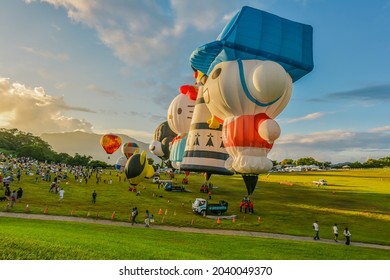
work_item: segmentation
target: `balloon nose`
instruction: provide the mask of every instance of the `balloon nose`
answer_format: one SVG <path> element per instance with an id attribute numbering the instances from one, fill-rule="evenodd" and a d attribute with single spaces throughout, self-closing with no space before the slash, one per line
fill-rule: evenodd
<path id="1" fill-rule="evenodd" d="M 253 73 L 253 85 L 257 92 L 255 95 L 256 99 L 264 103 L 272 102 L 282 96 L 286 90 L 288 86 L 288 77 L 286 72 L 282 66 L 277 63 L 270 61 L 263 61 L 255 70 Z"/>

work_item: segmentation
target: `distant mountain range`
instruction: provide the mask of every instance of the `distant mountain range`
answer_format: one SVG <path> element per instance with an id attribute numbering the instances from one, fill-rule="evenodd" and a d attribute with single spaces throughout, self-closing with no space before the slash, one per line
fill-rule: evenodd
<path id="1" fill-rule="evenodd" d="M 100 138 L 103 135 L 78 131 L 75 132 L 53 133 L 43 133 L 40 137 L 51 146 L 53 150 L 59 153 L 63 152 L 73 156 L 77 153 L 81 155 L 91 156 L 95 160 L 99 160 L 111 164 L 115 164 L 118 158 L 122 156 L 121 148 L 109 156 L 100 145 Z M 129 142 L 137 143 L 141 151 L 144 150 L 147 152 L 147 157 L 153 159 L 155 163 L 160 163 L 161 161 L 158 157 L 152 154 L 149 150 L 149 144 L 142 142 L 123 134 L 115 134 L 121 137 L 122 141 L 122 144 Z"/>

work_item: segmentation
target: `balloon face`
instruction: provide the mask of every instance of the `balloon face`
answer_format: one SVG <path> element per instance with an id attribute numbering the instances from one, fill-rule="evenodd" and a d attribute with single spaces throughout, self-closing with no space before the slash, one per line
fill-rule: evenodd
<path id="1" fill-rule="evenodd" d="M 155 131 L 154 138 L 154 139 L 150 145 L 149 144 L 149 149 L 153 154 L 157 156 L 163 160 L 165 160 L 169 159 L 170 152 L 169 147 L 169 143 L 178 135 L 172 131 L 169 126 L 167 121 L 165 121 L 158 126 Z"/>
<path id="2" fill-rule="evenodd" d="M 100 139 L 100 143 L 103 148 L 106 152 L 107 154 L 111 154 L 115 152 L 121 145 L 122 142 L 120 137 L 116 135 L 112 134 L 105 134 L 107 135 L 103 135 Z"/>
<path id="3" fill-rule="evenodd" d="M 286 107 L 290 99 L 292 91 L 292 81 L 290 77 L 280 65 L 271 61 L 247 60 L 243 61 L 236 61 L 222 62 L 215 67 L 208 78 L 203 89 L 204 99 L 208 108 L 213 115 L 223 120 L 228 117 L 244 115 L 253 115 L 261 113 L 266 113 L 269 117 L 274 118 Z"/>
<path id="4" fill-rule="evenodd" d="M 181 93 L 173 99 L 168 109 L 167 119 L 169 126 L 174 133 L 179 134 L 188 132 L 190 127 L 192 117 L 195 105 L 196 96 L 191 95 L 183 93 Z"/>
<path id="5" fill-rule="evenodd" d="M 135 151 L 139 149 L 139 147 L 137 143 L 129 142 L 124 144 L 123 144 L 121 148 L 122 153 L 126 156 L 127 159 L 132 156 Z"/>

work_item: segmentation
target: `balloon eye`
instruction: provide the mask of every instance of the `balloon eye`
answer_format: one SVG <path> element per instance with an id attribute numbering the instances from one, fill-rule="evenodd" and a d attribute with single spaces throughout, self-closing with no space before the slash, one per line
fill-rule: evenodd
<path id="1" fill-rule="evenodd" d="M 221 68 L 218 68 L 213 72 L 212 77 L 214 79 L 218 78 L 222 70 Z"/>
<path id="2" fill-rule="evenodd" d="M 203 86 L 205 84 L 207 80 L 207 76 L 205 75 L 204 74 L 200 80 L 200 82 Z"/>
<path id="3" fill-rule="evenodd" d="M 178 108 L 177 113 L 180 115 L 182 113 L 182 109 L 180 108 Z"/>

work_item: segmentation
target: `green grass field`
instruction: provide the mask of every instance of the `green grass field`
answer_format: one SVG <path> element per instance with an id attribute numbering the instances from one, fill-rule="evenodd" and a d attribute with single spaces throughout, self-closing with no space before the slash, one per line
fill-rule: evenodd
<path id="1" fill-rule="evenodd" d="M 135 227 L 119 227 L 115 226 L 52 221 L 25 220 L 5 218 L 0 218 L 1 223 L 0 238 L 2 244 L 7 244 L 0 252 L 0 259 L 6 259 L 17 260 L 21 259 L 50 260 L 62 259 L 73 260 L 125 260 L 129 259 L 146 260 L 256 260 L 264 259 L 271 260 L 310 260 L 314 259 L 331 260 L 388 259 L 389 252 L 385 250 L 347 246 L 340 244 L 330 244 L 251 237 L 233 236 L 221 236 L 209 234 L 200 234 L 181 232 L 175 232 Z"/>
<path id="2" fill-rule="evenodd" d="M 147 208 L 155 215 L 157 224 L 171 225 L 185 227 L 214 228 L 267 232 L 306 236 L 313 236 L 312 223 L 318 219 L 320 226 L 320 238 L 333 239 L 332 224 L 338 223 L 340 232 L 346 225 L 351 229 L 353 242 L 361 242 L 390 245 L 390 169 L 378 169 L 374 170 L 359 170 L 316 172 L 274 173 L 260 176 L 257 187 L 251 198 L 254 202 L 254 214 L 240 213 L 238 205 L 246 191 L 242 178 L 238 176 L 211 176 L 214 187 L 211 201 L 225 200 L 229 202 L 229 209 L 226 215 L 238 215 L 235 224 L 230 220 L 222 220 L 219 226 L 214 219 L 208 219 L 192 213 L 191 204 L 196 197 L 208 198 L 198 190 L 204 179 L 202 175 L 190 174 L 187 189 L 192 192 L 168 192 L 158 188 L 151 180 L 145 179 L 138 188 L 141 192 L 140 196 L 128 191 L 128 183 L 118 177 L 115 171 L 107 171 L 103 179 L 112 179 L 113 184 L 101 183 L 97 185 L 93 177 L 87 184 L 77 182 L 72 178 L 60 184 L 65 190 L 64 201 L 59 202 L 57 195 L 48 192 L 50 182 L 34 182 L 35 176 L 23 175 L 21 182 L 12 183 L 11 190 L 21 187 L 25 190 L 22 200 L 17 202 L 11 212 L 25 212 L 26 205 L 29 204 L 29 212 L 42 214 L 47 207 L 48 214 L 86 217 L 104 219 L 111 219 L 115 210 L 115 220 L 128 221 L 132 207 L 138 207 L 140 214 L 139 221 L 143 220 L 143 214 Z M 22 237 L 30 224 L 29 237 L 36 231 L 38 237 L 30 246 L 39 252 L 29 256 L 10 251 L 0 257 L 4 259 L 69 259 L 106 259 L 131 259 L 132 253 L 118 248 L 118 253 L 102 253 L 100 258 L 88 249 L 98 237 L 91 234 L 99 229 L 93 229 L 93 225 L 78 225 L 67 223 L 35 221 L 41 230 L 46 230 L 48 235 L 55 237 L 64 232 L 74 232 L 83 237 L 78 240 L 76 245 L 87 252 L 79 257 L 66 252 L 72 244 L 72 238 L 65 242 L 58 255 L 50 255 L 49 248 L 43 245 L 51 242 L 40 240 L 43 235 L 30 221 L 21 223 L 18 219 L 12 222 L 6 219 L 1 219 L 0 236 L 1 243 L 18 242 L 17 235 L 21 238 L 23 244 L 29 245 Z M 381 253 L 363 253 L 363 251 L 383 251 L 371 249 L 310 243 L 275 240 L 254 239 L 241 237 L 218 237 L 208 236 L 209 240 L 205 244 L 220 244 L 220 251 L 234 240 L 239 240 L 238 244 L 248 243 L 248 258 L 264 258 L 256 249 L 250 249 L 252 241 L 255 248 L 266 246 L 276 250 L 265 259 L 382 259 Z M 224 257 L 212 253 L 199 255 L 190 251 L 192 239 L 197 243 L 192 246 L 208 247 L 198 242 L 206 240 L 204 236 L 186 233 L 157 232 L 134 229 L 130 235 L 139 234 L 137 240 L 148 240 L 148 251 L 155 246 L 155 238 L 167 242 L 159 253 L 146 253 L 138 258 L 145 259 L 248 259 L 240 254 L 231 253 Z M 102 240 L 98 241 L 106 246 L 108 252 L 117 250 L 115 244 L 109 240 L 122 240 L 128 238 L 129 228 L 97 227 L 102 229 Z M 183 240 L 183 249 L 176 252 L 165 252 L 164 247 L 173 246 L 169 236 L 175 236 L 175 245 L 179 242 L 176 236 L 186 236 Z M 313 186 L 312 180 L 326 179 L 330 185 L 323 187 Z M 20 231 L 10 225 L 10 231 L 21 232 L 15 235 L 7 233 L 5 224 L 21 225 Z M 95 189 L 98 194 L 96 205 L 91 203 L 91 194 Z M 329 254 L 319 255 L 316 251 L 324 246 Z M 112 238 L 103 243 L 104 237 L 109 231 Z M 5 211 L 7 202 L 0 202 L 0 207 Z M 352 257 L 348 252 L 357 253 L 357 249 L 360 253 Z M 177 175 L 178 183 L 185 175 Z M 157 215 L 161 208 L 163 215 Z M 286 250 L 284 246 L 293 246 Z"/>

